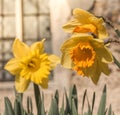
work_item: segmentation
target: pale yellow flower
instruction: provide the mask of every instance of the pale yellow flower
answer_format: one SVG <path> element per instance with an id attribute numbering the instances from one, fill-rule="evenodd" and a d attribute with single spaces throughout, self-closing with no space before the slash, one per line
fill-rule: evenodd
<path id="1" fill-rule="evenodd" d="M 109 63 L 113 62 L 113 58 L 111 53 L 108 50 L 101 39 L 94 39 L 92 35 L 86 34 L 74 34 L 71 38 L 64 42 L 61 48 L 62 55 L 61 59 L 61 63 L 63 66 L 63 67 L 72 69 L 76 71 L 79 75 L 84 76 L 90 77 L 95 84 L 97 84 L 98 81 L 101 73 L 103 72 L 104 74 L 109 75 L 110 71 L 108 67 L 108 63 Z"/>
<path id="2" fill-rule="evenodd" d="M 40 85 L 41 87 L 46 88 L 48 87 L 49 76 L 50 72 L 59 62 L 59 58 L 57 56 L 53 55 L 48 55 L 48 54 L 44 52 L 44 40 L 34 43 L 29 47 L 29 46 L 22 42 L 18 39 L 15 39 L 15 40 L 12 47 L 14 58 L 9 61 L 8 62 L 5 66 L 5 69 L 9 71 L 11 74 L 15 75 L 15 86 L 17 91 L 20 92 L 24 92 L 27 88 L 29 84 L 31 81 L 35 83 L 36 84 Z"/>
<path id="3" fill-rule="evenodd" d="M 91 33 L 95 35 L 96 37 L 97 35 L 97 38 L 103 39 L 108 37 L 108 34 L 104 25 L 104 22 L 102 18 L 98 18 L 96 17 L 92 14 L 84 10 L 77 8 L 73 10 L 73 12 L 74 18 L 68 22 L 68 23 L 63 26 L 63 28 L 66 32 L 73 33 Z"/>

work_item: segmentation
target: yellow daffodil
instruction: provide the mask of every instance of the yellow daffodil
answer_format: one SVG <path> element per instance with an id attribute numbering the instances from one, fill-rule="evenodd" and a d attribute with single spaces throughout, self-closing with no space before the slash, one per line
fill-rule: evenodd
<path id="1" fill-rule="evenodd" d="M 71 38 L 64 42 L 61 48 L 62 55 L 61 64 L 66 68 L 71 68 L 76 71 L 79 75 L 84 76 L 90 77 L 95 84 L 97 84 L 98 81 L 101 73 L 103 72 L 104 74 L 109 75 L 110 72 L 108 67 L 108 63 L 109 63 L 113 62 L 113 58 L 111 54 L 108 50 L 104 44 L 103 40 L 99 39 L 94 39 L 92 35 L 86 34 L 74 34 Z"/>
<path id="2" fill-rule="evenodd" d="M 35 83 L 36 84 L 40 85 L 41 87 L 46 88 L 48 87 L 48 82 L 49 78 L 48 76 L 53 68 L 54 67 L 59 63 L 59 58 L 57 56 L 53 55 L 48 55 L 48 54 L 44 52 L 44 40 L 37 42 L 33 44 L 29 47 L 29 46 L 19 40 L 19 39 L 15 39 L 15 40 L 12 47 L 14 58 L 13 58 L 5 65 L 5 69 L 9 71 L 12 74 L 16 76 L 15 79 L 15 86 L 17 91 L 20 92 L 24 92 L 27 88 L 28 86 L 31 81 Z"/>
<path id="3" fill-rule="evenodd" d="M 77 8 L 73 10 L 73 12 L 74 18 L 68 22 L 68 23 L 63 26 L 63 28 L 66 32 L 73 33 L 89 33 L 93 34 L 98 38 L 103 39 L 108 37 L 108 35 L 104 25 L 104 22 L 102 18 L 98 18 L 96 17 L 92 14 L 84 10 Z"/>

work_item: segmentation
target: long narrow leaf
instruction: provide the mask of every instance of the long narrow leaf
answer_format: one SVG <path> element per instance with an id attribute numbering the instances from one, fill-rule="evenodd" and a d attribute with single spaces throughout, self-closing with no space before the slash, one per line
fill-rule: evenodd
<path id="1" fill-rule="evenodd" d="M 60 109 L 60 115 L 65 115 L 64 106 L 64 97 L 63 95 L 62 103 L 62 107 Z"/>
<path id="2" fill-rule="evenodd" d="M 87 94 L 86 94 L 88 106 L 88 113 L 87 111 L 88 115 L 92 115 L 92 111 L 91 108 L 89 101 Z"/>
<path id="3" fill-rule="evenodd" d="M 73 85 L 72 92 L 72 100 L 73 98 L 75 103 L 76 109 L 78 109 L 78 101 L 77 94 L 77 90 L 75 85 Z"/>
<path id="4" fill-rule="evenodd" d="M 72 106 L 71 107 L 72 111 L 72 115 L 78 115 L 78 111 L 77 111 L 74 99 L 72 99 Z"/>
<path id="5" fill-rule="evenodd" d="M 92 105 L 92 115 L 93 113 L 94 106 L 95 100 L 95 91 L 93 94 Z"/>
<path id="6" fill-rule="evenodd" d="M 100 103 L 98 110 L 98 115 L 104 115 L 105 111 L 106 101 L 106 86 L 105 84 L 101 98 Z"/>
<path id="7" fill-rule="evenodd" d="M 42 97 L 41 106 L 40 110 L 41 108 L 41 115 L 46 115 L 44 104 L 44 94 L 42 92 Z"/>
<path id="8" fill-rule="evenodd" d="M 65 115 L 70 114 L 71 114 L 71 110 L 69 102 L 69 98 L 68 98 L 66 90 L 65 91 L 65 96 L 66 104 L 65 111 Z"/>
<path id="9" fill-rule="evenodd" d="M 16 98 L 14 104 L 14 109 L 15 115 L 21 115 L 22 113 L 21 114 L 21 109 L 20 104 Z"/>
<path id="10" fill-rule="evenodd" d="M 56 96 L 54 96 L 58 105 L 59 105 L 59 95 L 58 90 L 56 90 L 55 95 Z"/>
<path id="11" fill-rule="evenodd" d="M 27 111 L 29 115 L 33 115 L 33 112 L 32 101 L 31 97 L 28 96 L 27 99 Z"/>
<path id="12" fill-rule="evenodd" d="M 87 91 L 86 89 L 83 96 L 82 107 L 82 115 L 83 115 L 83 111 L 84 107 L 85 99 L 87 92 Z"/>
<path id="13" fill-rule="evenodd" d="M 112 115 L 112 109 L 111 104 L 108 110 L 108 115 Z"/>
<path id="14" fill-rule="evenodd" d="M 14 115 L 14 111 L 13 110 L 12 105 L 8 97 L 6 97 L 4 98 L 5 106 L 5 110 L 4 115 Z"/>
<path id="15" fill-rule="evenodd" d="M 55 98 L 53 99 L 52 100 L 50 108 L 48 115 L 59 115 L 59 111 L 57 103 Z"/>

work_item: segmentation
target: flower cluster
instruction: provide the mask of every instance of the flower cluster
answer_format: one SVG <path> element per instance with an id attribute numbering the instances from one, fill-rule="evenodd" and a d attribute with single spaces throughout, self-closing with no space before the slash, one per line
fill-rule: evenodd
<path id="1" fill-rule="evenodd" d="M 57 64 L 61 62 L 61 64 L 63 67 L 75 70 L 79 75 L 83 76 L 90 77 L 92 81 L 93 81 L 96 85 L 98 81 L 101 73 L 103 73 L 107 75 L 109 75 L 110 71 L 108 67 L 109 63 L 113 62 L 113 57 L 111 53 L 107 48 L 104 42 L 108 35 L 104 23 L 104 19 L 95 17 L 93 14 L 78 8 L 73 11 L 74 18 L 62 27 L 65 31 L 71 33 L 72 35 L 69 39 L 65 41 L 61 47 L 62 56 L 61 57 L 61 61 L 58 56 L 52 55 L 48 55 L 44 50 L 44 39 L 35 43 L 34 43 L 30 46 L 29 46 L 22 42 L 18 39 L 15 39 L 15 40 L 12 47 L 14 58 L 13 58 L 5 65 L 5 69 L 9 71 L 11 74 L 15 75 L 15 86 L 17 91 L 20 92 L 24 92 L 27 88 L 29 86 L 30 82 L 34 82 L 34 83 L 39 85 L 44 88 L 48 87 L 49 76 L 50 72 Z"/>
<path id="2" fill-rule="evenodd" d="M 113 62 L 113 58 L 112 55 L 105 45 L 104 41 L 108 36 L 108 34 L 104 25 L 104 22 L 102 18 L 98 18 L 96 17 L 92 14 L 84 10 L 76 8 L 76 9 L 73 10 L 73 15 L 74 15 L 73 19 L 63 26 L 63 29 L 67 32 L 71 33 L 72 35 L 69 39 L 65 41 L 61 47 L 62 56 L 61 60 L 61 64 L 66 68 L 71 68 L 76 71 L 79 75 L 84 76 L 90 77 L 92 81 L 93 81 L 96 85 L 98 81 L 101 73 L 103 73 L 107 75 L 109 75 L 110 71 L 107 64 Z"/>

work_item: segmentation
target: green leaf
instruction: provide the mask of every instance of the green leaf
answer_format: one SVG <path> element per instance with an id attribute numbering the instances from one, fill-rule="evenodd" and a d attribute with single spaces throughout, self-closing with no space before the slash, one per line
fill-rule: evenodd
<path id="1" fill-rule="evenodd" d="M 5 106 L 5 110 L 4 115 L 14 115 L 14 111 L 13 110 L 12 105 L 8 97 L 6 97 L 4 98 Z"/>
<path id="2" fill-rule="evenodd" d="M 86 111 L 84 114 L 85 115 L 89 115 Z"/>
<path id="3" fill-rule="evenodd" d="M 55 98 L 58 105 L 59 105 L 59 95 L 58 90 L 56 90 L 54 98 Z"/>
<path id="4" fill-rule="evenodd" d="M 46 115 L 44 104 L 44 96 L 42 92 L 42 96 L 41 107 L 41 115 Z"/>
<path id="5" fill-rule="evenodd" d="M 50 108 L 48 115 L 59 115 L 59 111 L 56 99 L 55 98 L 53 99 L 52 100 Z"/>
<path id="6" fill-rule="evenodd" d="M 85 100 L 85 98 L 87 94 L 87 90 L 86 89 L 83 96 L 82 107 L 82 115 L 83 115 L 84 106 Z"/>
<path id="7" fill-rule="evenodd" d="M 60 109 L 60 115 L 65 115 L 64 106 L 64 97 L 63 95 L 62 103 L 62 107 Z"/>
<path id="8" fill-rule="evenodd" d="M 71 114 L 71 109 L 68 96 L 67 97 L 67 93 L 65 89 L 65 96 L 66 104 L 65 111 L 65 115 L 70 114 Z"/>
<path id="9" fill-rule="evenodd" d="M 27 99 L 27 111 L 29 115 L 33 115 L 33 112 L 32 101 L 31 97 L 28 96 Z"/>
<path id="10" fill-rule="evenodd" d="M 22 103 L 23 97 L 23 93 L 17 93 L 16 91 L 16 98 L 14 103 L 14 107 L 15 115 L 26 115 L 27 114 L 23 107 Z"/>
<path id="11" fill-rule="evenodd" d="M 75 103 L 74 99 L 72 99 L 72 106 L 71 107 L 72 111 L 72 115 L 78 115 L 78 114 Z"/>
<path id="12" fill-rule="evenodd" d="M 69 97 L 72 102 L 72 99 L 74 99 L 75 105 L 77 110 L 78 108 L 78 101 L 77 94 L 77 90 L 75 85 L 74 84 L 70 92 L 70 97 Z"/>
<path id="13" fill-rule="evenodd" d="M 93 112 L 95 100 L 95 91 L 93 94 L 92 105 L 92 114 Z"/>
<path id="14" fill-rule="evenodd" d="M 15 115 L 21 115 L 22 113 L 21 114 L 21 109 L 20 104 L 16 98 L 14 104 L 14 109 Z"/>
<path id="15" fill-rule="evenodd" d="M 105 84 L 101 98 L 100 104 L 98 110 L 98 115 L 104 115 L 105 113 L 106 101 L 106 86 Z"/>
<path id="16" fill-rule="evenodd" d="M 108 115 L 112 115 L 112 108 L 110 104 L 108 111 Z"/>
<path id="17" fill-rule="evenodd" d="M 87 94 L 86 94 L 88 106 L 88 113 L 87 111 L 88 115 L 92 115 L 92 111 L 90 105 Z"/>

